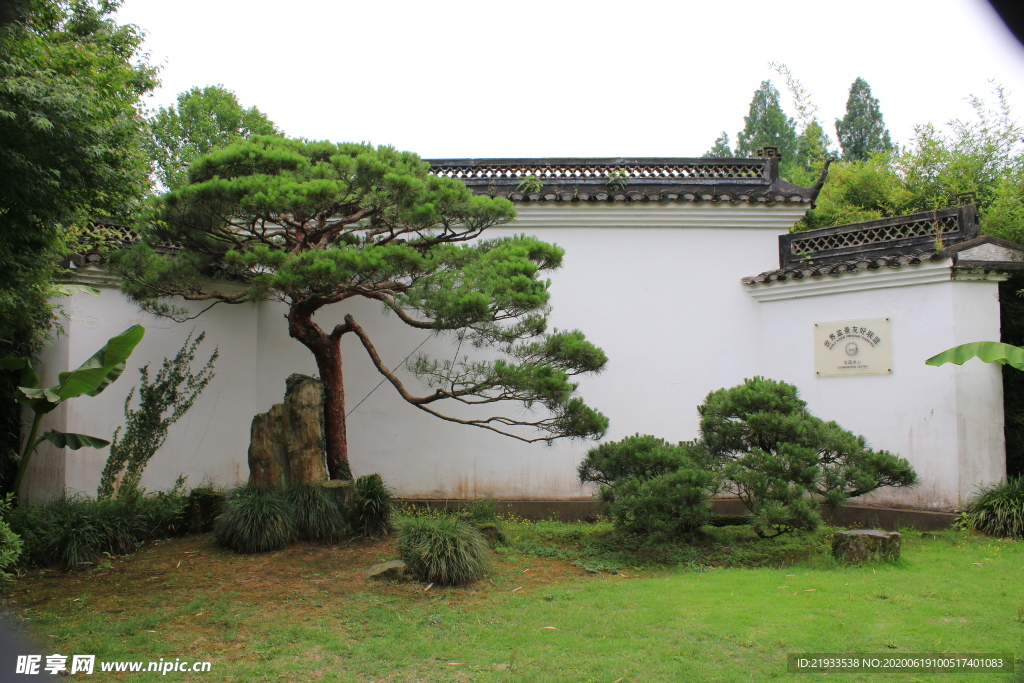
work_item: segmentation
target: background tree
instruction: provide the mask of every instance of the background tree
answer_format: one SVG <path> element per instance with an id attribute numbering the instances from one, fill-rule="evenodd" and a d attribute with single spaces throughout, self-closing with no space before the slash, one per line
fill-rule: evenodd
<path id="1" fill-rule="evenodd" d="M 730 145 L 730 138 L 727 132 L 723 131 L 720 137 L 716 139 L 712 148 L 704 154 L 704 158 L 733 158 L 735 155 Z"/>
<path id="2" fill-rule="evenodd" d="M 830 167 L 829 177 L 813 208 L 796 229 L 824 227 L 947 207 L 960 194 L 973 193 L 981 207 L 981 232 L 1017 242 L 1024 240 L 1024 130 L 1014 117 L 1005 93 L 1001 87 L 996 87 L 994 107 L 974 95 L 969 100 L 975 112 L 974 120 L 953 120 L 944 129 L 930 124 L 916 126 L 911 144 L 903 149 L 877 153 L 859 161 L 845 161 Z"/>
<path id="3" fill-rule="evenodd" d="M 341 344 L 343 335 L 355 334 L 378 370 L 411 405 L 446 420 L 483 428 L 527 441 L 601 436 L 608 420 L 574 395 L 573 375 L 602 370 L 606 356 L 577 332 L 546 332 L 549 293 L 541 275 L 560 266 L 563 250 L 526 236 L 474 241 L 486 228 L 508 222 L 515 216 L 510 201 L 476 196 L 458 180 L 431 175 L 429 165 L 413 154 L 369 145 L 301 141 L 257 135 L 195 160 L 189 170 L 189 183 L 166 195 L 162 221 L 145 236 L 149 243 L 172 241 L 184 246 L 175 258 L 166 259 L 146 245 L 114 255 L 115 270 L 123 279 L 123 291 L 151 311 L 173 316 L 181 314 L 163 300 L 172 296 L 232 304 L 271 299 L 286 302 L 289 334 L 312 352 L 325 387 L 325 428 L 328 472 L 331 479 L 351 479 L 345 421 Z M 429 392 L 416 396 L 381 359 L 368 333 L 350 313 L 331 326 L 321 327 L 313 317 L 326 307 L 356 297 L 375 300 L 413 329 L 451 332 L 460 343 L 496 349 L 504 358 L 438 362 L 420 355 L 406 367 L 428 385 Z M 547 407 L 549 415 L 537 418 L 500 416 L 463 418 L 440 412 L 439 401 L 473 405 L 506 401 Z M 218 276 L 231 276 L 249 284 L 246 290 L 237 294 L 221 288 Z"/>
<path id="4" fill-rule="evenodd" d="M 814 104 L 806 88 L 784 63 L 770 63 L 771 67 L 784 78 L 797 114 L 796 119 L 799 130 L 794 154 L 789 158 L 783 157 L 780 172 L 786 180 L 800 186 L 811 186 L 816 182 L 827 160 L 834 156 L 831 139 L 825 133 L 823 127 L 817 118 L 818 107 Z"/>
<path id="5" fill-rule="evenodd" d="M 878 100 L 871 95 L 870 85 L 859 76 L 850 87 L 845 117 L 836 120 L 836 127 L 839 143 L 843 151 L 843 159 L 847 161 L 864 161 L 872 154 L 891 151 L 893 147 L 888 131 L 885 127 Z"/>
<path id="6" fill-rule="evenodd" d="M 146 151 L 153 163 L 156 180 L 166 189 L 176 189 L 187 181 L 187 169 L 194 160 L 218 147 L 255 135 L 280 134 L 277 126 L 255 107 L 244 108 L 239 102 L 236 94 L 219 85 L 202 88 L 195 87 L 177 96 L 177 106 L 161 107 L 147 122 Z"/>
<path id="7" fill-rule="evenodd" d="M 763 81 L 751 100 L 748 116 L 744 117 L 745 127 L 738 135 L 737 149 L 738 156 L 753 156 L 756 149 L 763 146 L 774 146 L 778 148 L 784 162 L 795 158 L 797 134 L 794 120 L 786 116 L 780 104 L 778 91 L 770 81 Z"/>
<path id="8" fill-rule="evenodd" d="M 140 53 L 142 33 L 133 26 L 118 25 L 110 16 L 120 3 L 79 0 L 26 0 L 0 29 L 0 179 L 0 321 L 0 357 L 32 355 L 46 336 L 53 319 L 48 301 L 57 264 L 75 238 L 75 227 L 102 216 L 125 220 L 135 212 L 148 184 L 148 162 L 141 148 L 138 105 L 141 95 L 155 87 L 155 72 Z M 17 379 L 8 373 L 0 373 L 0 487 L 10 487 L 15 467 L 9 455 L 16 451 L 20 433 L 20 409 L 12 399 Z"/>

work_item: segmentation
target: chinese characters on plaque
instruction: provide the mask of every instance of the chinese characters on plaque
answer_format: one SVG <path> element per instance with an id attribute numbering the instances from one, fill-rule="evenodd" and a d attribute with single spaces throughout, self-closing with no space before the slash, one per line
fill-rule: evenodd
<path id="1" fill-rule="evenodd" d="M 886 318 L 848 320 L 814 323 L 815 368 L 816 376 L 823 377 L 877 374 L 892 374 L 891 320 Z"/>

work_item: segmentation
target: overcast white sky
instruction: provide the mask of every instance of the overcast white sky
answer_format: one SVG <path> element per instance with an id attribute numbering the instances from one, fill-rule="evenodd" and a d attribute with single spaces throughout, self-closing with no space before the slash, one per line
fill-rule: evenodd
<path id="1" fill-rule="evenodd" d="M 788 113 L 796 114 L 782 78 L 767 66 L 772 61 L 785 63 L 809 91 L 827 131 L 835 139 L 834 119 L 843 115 L 850 85 L 858 75 L 869 82 L 894 139 L 908 144 L 916 124 L 970 116 L 966 95 L 990 96 L 990 80 L 1006 85 L 1018 113 L 1024 116 L 1024 51 L 984 0 L 863 0 L 853 3 L 801 0 L 774 3 L 750 0 L 624 2 L 556 0 L 546 2 L 279 0 L 178 0 L 173 3 L 125 0 L 118 19 L 144 28 L 153 63 L 162 65 L 163 86 L 150 101 L 152 108 L 169 104 L 188 87 L 220 84 L 236 92 L 244 106 L 256 105 L 292 137 L 390 144 L 428 158 L 499 157 L 701 156 L 724 129 L 735 139 L 759 82 L 770 78 L 781 91 Z"/>

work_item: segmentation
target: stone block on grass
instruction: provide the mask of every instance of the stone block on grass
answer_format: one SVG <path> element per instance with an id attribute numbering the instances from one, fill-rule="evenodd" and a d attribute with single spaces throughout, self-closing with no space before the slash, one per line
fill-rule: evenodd
<path id="1" fill-rule="evenodd" d="M 901 547 L 901 535 L 897 532 L 888 532 L 877 530 L 852 530 L 838 532 L 833 536 L 831 546 L 833 556 L 841 561 L 849 563 L 865 563 L 894 560 L 900 557 Z"/>
<path id="2" fill-rule="evenodd" d="M 405 578 L 406 563 L 401 560 L 391 560 L 372 565 L 363 572 L 363 576 L 367 579 L 390 580 L 401 580 Z"/>

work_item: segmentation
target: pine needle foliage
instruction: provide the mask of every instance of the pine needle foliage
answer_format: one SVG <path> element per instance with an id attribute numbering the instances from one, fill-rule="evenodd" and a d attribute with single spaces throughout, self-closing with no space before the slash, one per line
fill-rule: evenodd
<path id="1" fill-rule="evenodd" d="M 351 481 L 343 387 L 342 338 L 351 333 L 380 373 L 407 403 L 436 417 L 529 442 L 600 437 L 607 430 L 608 419 L 577 396 L 575 376 L 600 372 L 607 359 L 577 331 L 548 330 L 550 272 L 561 267 L 564 250 L 525 235 L 480 240 L 487 228 L 510 222 L 516 214 L 510 200 L 476 195 L 461 180 L 432 172 L 430 164 L 411 153 L 363 144 L 315 142 L 256 134 L 198 158 L 189 165 L 187 182 L 161 198 L 160 219 L 145 231 L 144 244 L 111 254 L 112 269 L 121 277 L 122 291 L 148 311 L 181 320 L 195 314 L 180 307 L 180 300 L 235 304 L 275 299 L 288 306 L 288 333 L 312 353 L 325 388 L 325 446 L 330 479 Z M 458 349 L 451 361 L 416 356 L 404 365 L 428 390 L 408 385 L 397 368 L 386 366 L 354 300 L 377 304 L 406 326 L 447 336 Z M 171 257 L 153 247 L 171 240 L 183 247 Z M 546 408 L 526 416 L 512 408 Z M 224 278 L 245 286 L 223 288 Z"/>
<path id="2" fill-rule="evenodd" d="M 124 405 L 126 424 L 122 438 L 120 427 L 116 430 L 97 493 L 99 499 L 114 497 L 120 491 L 138 491 L 144 468 L 166 440 L 169 428 L 185 414 L 214 376 L 212 368 L 219 355 L 216 349 L 203 368 L 197 373 L 190 368 L 197 349 L 205 338 L 204 331 L 193 340 L 190 334 L 182 347 L 172 359 L 165 358 L 161 368 L 151 381 L 149 377 L 149 364 L 140 369 L 139 404 L 137 409 L 130 408 L 136 389 L 130 391 Z"/>
<path id="3" fill-rule="evenodd" d="M 315 542 L 333 542 L 343 537 L 348 530 L 348 524 L 338 505 L 337 498 L 320 484 L 311 482 L 290 484 L 284 491 L 285 498 L 294 506 L 295 516 L 296 539 Z"/>
<path id="4" fill-rule="evenodd" d="M 296 508 L 279 489 L 255 486 L 247 484 L 234 490 L 225 503 L 224 509 L 215 526 L 215 537 L 219 545 L 239 553 L 255 553 L 281 549 L 296 538 Z"/>
<path id="5" fill-rule="evenodd" d="M 487 541 L 477 529 L 455 517 L 440 517 L 434 518 L 412 517 L 404 519 L 399 528 L 398 547 L 408 570 L 422 581 L 442 585 L 454 586 L 471 582 L 483 577 L 489 566 Z"/>
<path id="6" fill-rule="evenodd" d="M 839 142 L 843 151 L 843 159 L 847 161 L 862 161 L 868 159 L 872 154 L 888 152 L 894 149 L 881 113 L 878 100 L 872 96 L 870 87 L 866 81 L 858 77 L 851 86 L 847 103 L 845 116 L 841 119 L 837 119 L 835 124 Z"/>
<path id="7" fill-rule="evenodd" d="M 599 483 L 601 498 L 609 503 L 608 511 L 617 529 L 636 535 L 651 535 L 667 539 L 691 532 L 708 522 L 711 516 L 710 497 L 720 489 L 721 478 L 708 464 L 705 450 L 698 444 L 683 442 L 673 444 L 654 436 L 637 434 L 615 442 L 605 443 L 590 450 L 578 470 L 581 482 Z"/>
<path id="8" fill-rule="evenodd" d="M 380 537 L 388 534 L 392 528 L 391 520 L 392 514 L 392 491 L 385 483 L 380 474 L 372 474 L 359 477 L 356 481 L 356 494 L 354 502 L 354 522 L 353 526 L 357 532 L 368 537 Z"/>
<path id="9" fill-rule="evenodd" d="M 916 483 L 917 475 L 906 460 L 888 452 L 869 449 L 865 439 L 843 429 L 834 422 L 826 422 L 810 414 L 793 385 L 755 376 L 736 387 L 711 392 L 699 408 L 702 439 L 711 458 L 752 514 L 752 527 L 761 537 L 770 537 L 791 531 L 816 529 L 822 521 L 817 511 L 820 501 L 837 507 L 850 498 L 863 495 L 884 486 L 910 486 Z"/>
<path id="10" fill-rule="evenodd" d="M 970 503 L 961 520 L 960 526 L 994 536 L 1019 539 L 1024 538 L 1024 477 L 1010 477 L 1004 482 L 981 488 L 974 500 Z"/>

